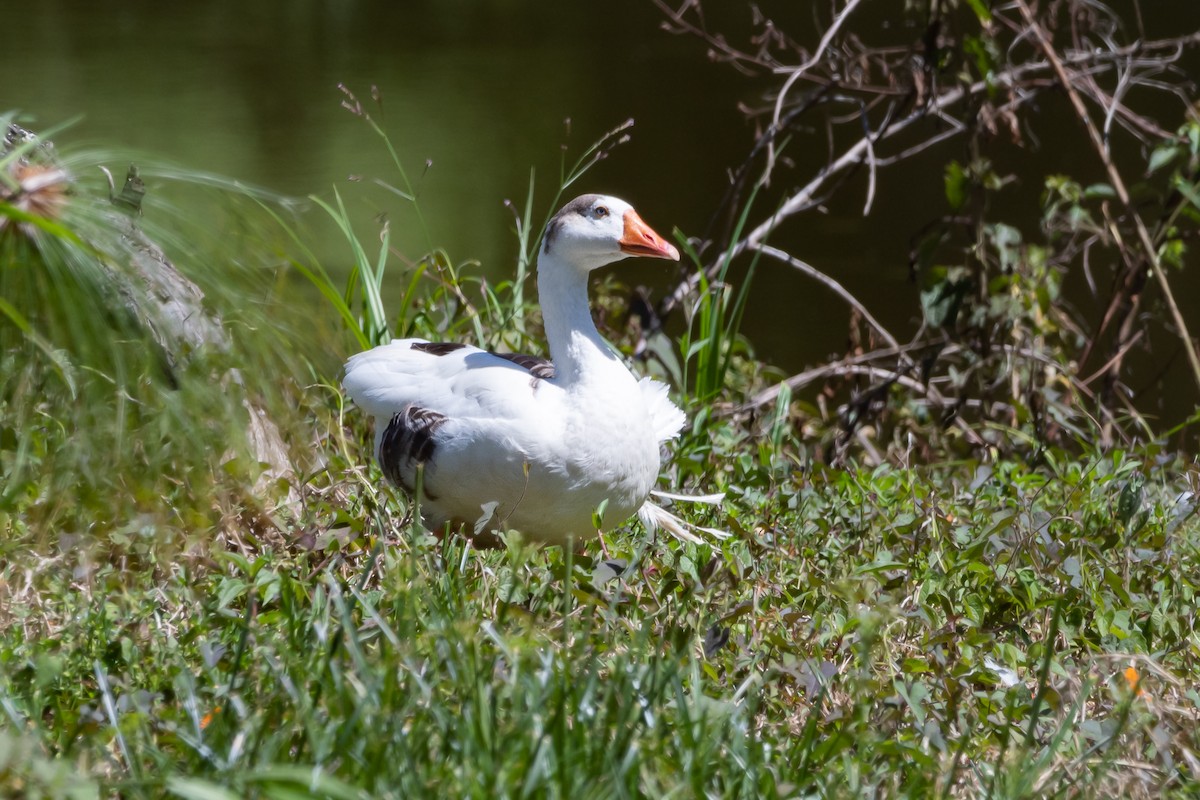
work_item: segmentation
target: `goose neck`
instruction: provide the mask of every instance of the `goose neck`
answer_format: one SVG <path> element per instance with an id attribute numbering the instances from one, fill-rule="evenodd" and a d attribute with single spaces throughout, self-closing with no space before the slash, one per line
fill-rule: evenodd
<path id="1" fill-rule="evenodd" d="M 592 318 L 588 302 L 587 273 L 566 264 L 554 264 L 552 258 L 544 253 L 539 263 L 538 282 L 539 297 L 550 354 L 555 365 L 556 377 L 565 385 L 579 383 L 602 374 L 620 363 L 599 333 Z"/>

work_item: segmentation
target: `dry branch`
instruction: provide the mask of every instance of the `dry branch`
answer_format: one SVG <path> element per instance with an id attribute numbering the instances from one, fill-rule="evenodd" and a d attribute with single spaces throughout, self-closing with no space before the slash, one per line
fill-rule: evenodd
<path id="1" fill-rule="evenodd" d="M 745 48 L 709 28 L 700 0 L 687 0 L 674 7 L 654 0 L 667 16 L 666 29 L 703 39 L 712 58 L 778 81 L 756 108 L 742 108 L 763 126 L 748 156 L 736 172 L 713 220 L 738 218 L 750 186 L 780 185 L 780 143 L 806 125 L 825 130 L 832 149 L 823 168 L 786 190 L 770 210 L 750 215 L 736 236 L 711 224 L 697 252 L 711 254 L 696 273 L 684 278 L 658 307 L 661 320 L 727 267 L 728 260 L 750 253 L 766 255 L 803 273 L 833 290 L 888 347 L 804 370 L 785 382 L 794 389 L 820 382 L 851 389 L 856 398 L 842 412 L 849 425 L 887 405 L 879 401 L 888 386 L 897 386 L 948 414 L 949 424 L 962 425 L 958 412 L 971 408 L 981 415 L 1003 408 L 1037 428 L 1070 427 L 1069 417 L 1091 417 L 1082 402 L 1094 406 L 1105 435 L 1120 430 L 1119 415 L 1148 431 L 1121 381 L 1123 360 L 1134 345 L 1150 339 L 1132 326 L 1146 323 L 1138 304 L 1147 264 L 1161 288 L 1172 329 L 1180 337 L 1199 388 L 1200 361 L 1158 254 L 1186 201 L 1136 207 L 1110 153 L 1114 133 L 1127 132 L 1140 147 L 1172 137 L 1165 125 L 1128 105 L 1146 94 L 1172 93 L 1187 110 L 1195 91 L 1179 64 L 1185 48 L 1200 45 L 1200 31 L 1164 39 L 1119 44 L 1117 18 L 1098 0 L 1060 0 L 1033 11 L 1026 0 L 975 11 L 965 5 L 930 3 L 926 31 L 904 44 L 865 45 L 852 31 L 858 0 L 833 0 L 829 23 L 812 49 L 797 44 L 769 20 L 755 16 L 761 31 Z M 1040 97 L 1065 91 L 1117 196 L 1110 202 L 1092 201 L 1073 218 L 1045 209 L 1044 261 L 1035 261 L 1023 250 L 1033 242 L 1016 228 L 1019 252 L 996 237 L 1003 227 L 970 207 L 928 225 L 933 248 L 962 247 L 948 264 L 963 275 L 958 289 L 946 282 L 933 288 L 961 292 L 969 311 L 928 321 L 905 346 L 864 305 L 824 270 L 768 242 L 793 217 L 824 205 L 861 169 L 865 172 L 864 216 L 869 215 L 884 168 L 919 156 L 929 157 L 956 136 L 968 137 L 971 156 L 986 164 L 988 141 L 1005 135 L 1020 147 L 1035 139 L 1025 124 Z M 1095 296 L 1097 252 L 1107 267 L 1116 258 L 1114 294 L 1098 325 L 1091 325 L 1068 305 L 1035 299 L 1037 281 L 1080 265 Z M 1110 323 L 1119 333 L 1104 366 L 1081 381 L 1080 370 Z M 737 408 L 743 412 L 776 400 L 777 387 L 759 392 Z M 992 296 L 989 281 L 1009 281 L 1013 297 Z M 986 67 L 973 60 L 968 45 L 991 48 Z M 1007 313 L 991 303 L 1040 303 Z M 1047 31 L 1070 37 L 1070 47 L 1055 47 Z M 1162 212 L 1152 234 L 1144 215 Z M 1106 375 L 1104 390 L 1094 391 L 1088 384 Z M 1102 117 L 1096 122 L 1086 103 L 1095 103 Z M 814 125 L 808 118 L 824 109 L 824 117 Z M 833 111 L 838 104 L 856 107 L 853 112 Z M 878 385 L 863 390 L 863 378 Z"/>
<path id="2" fill-rule="evenodd" d="M 1025 0 L 1016 0 L 1017 6 L 1047 59 L 1052 66 L 1077 115 L 1082 123 L 1118 197 L 1133 221 L 1145 256 L 1162 290 L 1164 298 L 1188 358 L 1196 385 L 1200 390 L 1200 358 L 1161 264 L 1158 251 L 1143 220 L 1133 205 L 1127 188 L 1111 157 L 1104 139 L 1092 120 L 1061 59 Z"/>
<path id="3" fill-rule="evenodd" d="M 773 232 L 789 218 L 819 205 L 819 198 L 832 179 L 867 162 L 876 144 L 896 137 L 918 123 L 934 118 L 949 122 L 951 129 L 936 132 L 923 141 L 891 156 L 875 158 L 875 167 L 887 166 L 916 155 L 971 128 L 952 117 L 945 116 L 948 111 L 964 101 L 983 96 L 994 86 L 1004 86 L 1012 92 L 1012 99 L 1002 108 L 1010 112 L 1034 99 L 1036 92 L 1049 84 L 1044 83 L 1031 90 L 1030 85 L 1037 77 L 1051 74 L 1054 66 L 1048 61 L 1037 61 L 1015 66 L 982 80 L 949 89 L 927 99 L 926 104 L 865 134 L 819 171 L 809 182 L 789 194 L 779 208 L 733 245 L 732 250 L 723 247 L 719 258 L 705 266 L 705 273 L 710 280 L 720 269 L 722 259 L 736 257 L 766 241 Z M 1179 40 L 1161 40 L 1111 51 L 1072 53 L 1059 60 L 1065 66 L 1089 73 L 1111 70 L 1133 52 L 1160 52 L 1178 49 Z M 699 285 L 700 275 L 691 275 L 677 286 L 660 304 L 659 315 L 666 316 Z M 780 129 L 773 127 L 760 137 L 764 143 L 776 138 Z M 1200 33 L 1184 38 L 1188 42 L 1200 44 Z"/>

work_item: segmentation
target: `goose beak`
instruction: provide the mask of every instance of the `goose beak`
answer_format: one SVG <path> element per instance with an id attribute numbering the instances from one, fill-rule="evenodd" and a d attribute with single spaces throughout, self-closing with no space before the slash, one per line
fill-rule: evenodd
<path id="1" fill-rule="evenodd" d="M 620 250 L 624 253 L 629 255 L 662 258 L 679 261 L 679 252 L 674 246 L 667 242 L 647 225 L 632 209 L 624 214 L 624 228 L 623 235 L 619 242 Z"/>

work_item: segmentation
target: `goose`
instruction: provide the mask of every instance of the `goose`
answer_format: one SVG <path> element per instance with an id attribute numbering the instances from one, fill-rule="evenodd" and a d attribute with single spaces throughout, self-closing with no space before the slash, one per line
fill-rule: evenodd
<path id="1" fill-rule="evenodd" d="M 550 359 L 487 351 L 465 344 L 401 338 L 349 358 L 342 385 L 354 404 L 375 419 L 375 455 L 386 478 L 418 500 L 426 527 L 439 533 L 461 526 L 484 536 L 515 528 L 528 538 L 555 545 L 598 537 L 597 511 L 605 529 L 620 524 L 636 513 L 649 528 L 662 527 L 680 537 L 695 540 L 680 519 L 648 499 L 660 471 L 660 445 L 677 436 L 686 417 L 668 398 L 666 384 L 634 375 L 598 332 L 588 307 L 589 272 L 632 255 L 679 261 L 679 251 L 648 226 L 628 202 L 609 196 L 588 193 L 567 203 L 547 224 L 538 256 L 537 285 Z"/>

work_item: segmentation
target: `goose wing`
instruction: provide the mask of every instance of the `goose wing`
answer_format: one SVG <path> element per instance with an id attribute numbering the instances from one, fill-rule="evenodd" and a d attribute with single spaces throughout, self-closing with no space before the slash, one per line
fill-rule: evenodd
<path id="1" fill-rule="evenodd" d="M 531 464 L 553 464 L 561 433 L 556 425 L 563 419 L 563 390 L 549 379 L 553 377 L 552 363 L 530 356 L 491 353 L 472 346 L 405 338 L 353 356 L 347 362 L 343 386 L 355 404 L 375 418 L 375 451 L 386 477 L 411 493 L 416 490 L 418 467 L 426 466 L 423 484 L 426 518 L 432 528 L 449 519 L 471 522 L 480 517 L 486 503 L 523 496 Z"/>
<path id="2" fill-rule="evenodd" d="M 343 385 L 355 404 L 376 418 L 386 420 L 410 406 L 428 409 L 450 418 L 501 420 L 516 422 L 544 414 L 546 405 L 556 402 L 561 390 L 546 380 L 553 377 L 553 366 L 547 361 L 530 356 L 491 353 L 469 345 L 448 343 L 433 343 L 420 339 L 403 339 L 352 356 L 347 362 Z"/>

